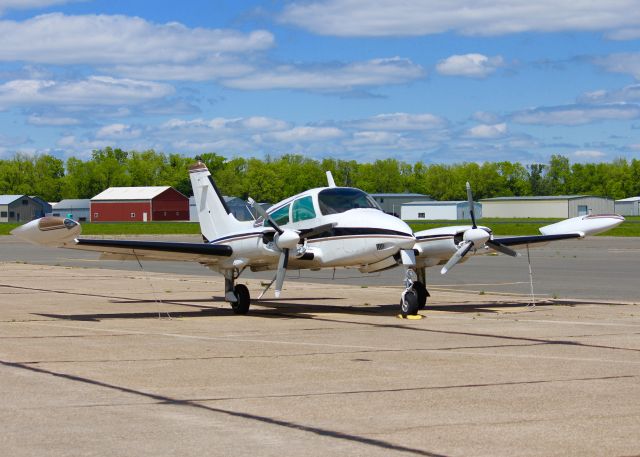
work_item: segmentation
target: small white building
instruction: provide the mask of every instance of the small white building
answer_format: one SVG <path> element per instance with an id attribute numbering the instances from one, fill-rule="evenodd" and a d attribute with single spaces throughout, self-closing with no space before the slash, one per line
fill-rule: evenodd
<path id="1" fill-rule="evenodd" d="M 624 216 L 640 216 L 640 196 L 616 200 L 615 203 L 615 213 Z"/>
<path id="2" fill-rule="evenodd" d="M 401 206 L 401 214 L 400 216 L 402 220 L 469 220 L 470 218 L 468 201 L 415 201 L 406 203 Z M 482 205 L 479 203 L 474 203 L 476 220 L 482 217 Z"/>
<path id="3" fill-rule="evenodd" d="M 80 222 L 90 221 L 90 209 L 91 199 L 65 199 L 52 205 L 52 216 L 66 217 L 70 214 L 73 219 Z"/>
<path id="4" fill-rule="evenodd" d="M 609 198 L 581 195 L 562 195 L 560 196 L 541 196 L 507 197 L 490 198 L 481 200 L 483 207 L 483 217 L 488 218 L 568 218 L 591 214 L 614 214 L 614 201 Z"/>
<path id="5" fill-rule="evenodd" d="M 397 215 L 401 214 L 401 208 L 403 204 L 418 200 L 423 201 L 432 200 L 429 196 L 417 193 L 374 193 L 369 195 L 376 201 L 383 211 L 389 214 Z"/>

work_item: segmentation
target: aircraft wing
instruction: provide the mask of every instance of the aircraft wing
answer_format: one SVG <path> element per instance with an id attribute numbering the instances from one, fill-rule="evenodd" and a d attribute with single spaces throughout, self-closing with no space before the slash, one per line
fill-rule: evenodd
<path id="1" fill-rule="evenodd" d="M 154 260 L 173 260 L 192 261 L 209 264 L 215 263 L 222 258 L 230 257 L 233 253 L 232 248 L 227 245 L 200 243 L 191 243 L 156 241 L 78 238 L 81 228 L 79 223 L 67 218 L 54 217 L 50 216 L 34 220 L 15 229 L 10 233 L 30 243 L 41 245 L 100 252 L 103 258 L 118 259 L 130 259 L 135 257 Z"/>
<path id="2" fill-rule="evenodd" d="M 540 228 L 541 235 L 498 238 L 493 239 L 503 245 L 516 247 L 531 244 L 536 244 L 567 239 L 579 238 L 604 232 L 618 225 L 624 221 L 624 217 L 617 215 L 587 215 L 568 219 L 549 225 Z"/>
<path id="3" fill-rule="evenodd" d="M 134 257 L 151 260 L 169 260 L 192 261 L 203 263 L 214 263 L 221 257 L 228 257 L 232 255 L 233 251 L 229 245 L 219 245 L 203 243 L 194 243 L 151 241 L 104 239 L 93 239 L 79 238 L 73 243 L 66 244 L 62 247 L 67 248 L 101 252 L 103 259 L 127 259 Z"/>
<path id="4" fill-rule="evenodd" d="M 532 244 L 546 243 L 560 240 L 581 238 L 585 235 L 578 233 L 568 233 L 564 234 L 544 235 L 523 236 L 496 238 L 494 240 L 505 246 L 515 247 L 524 246 Z"/>
<path id="5" fill-rule="evenodd" d="M 568 219 L 549 225 L 540 228 L 541 235 L 505 237 L 500 238 L 494 237 L 492 231 L 488 227 L 458 226 L 443 227 L 416 232 L 416 256 L 422 265 L 426 266 L 445 265 L 442 272 L 445 273 L 457 263 L 466 260 L 468 252 L 485 253 L 495 251 L 512 256 L 520 255 L 513 249 L 525 248 L 530 245 L 537 246 L 558 240 L 578 239 L 591 235 L 602 233 L 621 224 L 625 219 L 620 215 L 588 215 Z"/>

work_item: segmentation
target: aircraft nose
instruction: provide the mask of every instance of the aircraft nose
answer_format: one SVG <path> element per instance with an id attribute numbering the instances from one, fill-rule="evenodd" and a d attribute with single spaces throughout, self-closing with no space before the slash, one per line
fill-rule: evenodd
<path id="1" fill-rule="evenodd" d="M 413 249 L 416 242 L 416 239 L 410 226 L 405 222 L 398 218 L 394 216 L 388 215 L 388 221 L 389 225 L 393 227 L 398 236 L 397 240 L 395 244 L 400 249 Z"/>

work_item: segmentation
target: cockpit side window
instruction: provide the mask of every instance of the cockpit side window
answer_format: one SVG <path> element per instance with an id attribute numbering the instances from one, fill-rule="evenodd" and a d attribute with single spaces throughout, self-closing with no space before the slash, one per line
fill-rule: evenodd
<path id="1" fill-rule="evenodd" d="M 318 195 L 318 201 L 321 213 L 324 215 L 340 213 L 353 209 L 360 208 L 369 208 L 381 210 L 373 198 L 361 190 L 353 188 L 330 188 L 321 191 Z"/>
<path id="2" fill-rule="evenodd" d="M 291 205 L 288 204 L 270 213 L 271 218 L 279 225 L 283 225 L 289 223 L 289 210 Z M 271 225 L 267 219 L 264 225 L 269 226 Z"/>
<path id="3" fill-rule="evenodd" d="M 293 204 L 292 209 L 292 221 L 296 222 L 315 218 L 316 216 L 315 210 L 313 204 L 313 200 L 311 196 L 307 196 L 296 200 Z"/>

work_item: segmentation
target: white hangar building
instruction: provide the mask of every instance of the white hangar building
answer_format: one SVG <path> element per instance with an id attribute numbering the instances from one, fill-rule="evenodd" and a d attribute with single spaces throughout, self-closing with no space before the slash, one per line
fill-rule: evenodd
<path id="1" fill-rule="evenodd" d="M 616 200 L 615 203 L 615 213 L 624 216 L 640 216 L 640 196 Z"/>
<path id="2" fill-rule="evenodd" d="M 401 208 L 401 220 L 469 220 L 470 218 L 468 201 L 416 201 L 403 204 Z M 482 217 L 482 205 L 474 202 L 476 220 Z"/>
<path id="3" fill-rule="evenodd" d="M 403 204 L 420 199 L 421 201 L 432 200 L 429 196 L 417 193 L 372 193 L 370 195 L 378 204 L 385 213 L 397 215 L 401 214 L 401 208 Z"/>
<path id="4" fill-rule="evenodd" d="M 562 195 L 560 196 L 537 196 L 515 197 L 499 197 L 480 200 L 483 205 L 483 217 L 488 218 L 568 218 L 591 214 L 614 214 L 614 201 L 609 198 L 581 195 Z"/>
<path id="5" fill-rule="evenodd" d="M 91 199 L 64 199 L 52 206 L 52 216 L 66 217 L 70 214 L 74 220 L 81 222 L 85 222 L 90 220 L 90 207 Z"/>

